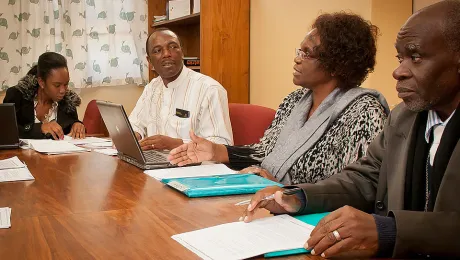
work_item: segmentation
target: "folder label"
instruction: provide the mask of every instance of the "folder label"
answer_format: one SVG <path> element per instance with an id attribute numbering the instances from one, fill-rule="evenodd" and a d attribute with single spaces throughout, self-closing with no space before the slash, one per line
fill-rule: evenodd
<path id="1" fill-rule="evenodd" d="M 189 187 L 188 186 L 183 184 L 176 181 L 171 181 L 167 184 L 170 186 L 182 192 L 183 192 L 187 190 L 191 188 Z"/>

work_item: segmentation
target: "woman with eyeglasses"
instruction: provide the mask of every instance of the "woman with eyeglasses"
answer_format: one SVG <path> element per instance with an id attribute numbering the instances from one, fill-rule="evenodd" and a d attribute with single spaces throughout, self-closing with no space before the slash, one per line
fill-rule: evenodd
<path id="1" fill-rule="evenodd" d="M 172 164 L 183 165 L 205 161 L 217 161 L 229 164 L 231 168 L 242 169 L 242 173 L 252 172 L 287 185 L 303 183 L 313 183 L 325 179 L 338 172 L 347 165 L 364 156 L 368 145 L 382 130 L 389 111 L 388 106 L 383 96 L 378 91 L 361 88 L 361 84 L 374 69 L 376 52 L 376 40 L 378 28 L 358 15 L 342 13 L 322 14 L 314 21 L 311 31 L 307 33 L 296 52 L 293 76 L 293 83 L 302 87 L 288 95 L 279 106 L 274 119 L 258 143 L 246 146 L 227 146 L 216 144 L 191 134 L 192 142 L 181 146 L 171 151 L 169 158 Z"/>

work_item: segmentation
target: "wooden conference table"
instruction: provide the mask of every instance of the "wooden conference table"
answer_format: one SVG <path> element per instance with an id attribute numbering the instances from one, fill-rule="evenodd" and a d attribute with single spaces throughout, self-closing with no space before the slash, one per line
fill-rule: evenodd
<path id="1" fill-rule="evenodd" d="M 0 183 L 0 207 L 12 207 L 11 229 L 0 229 L 0 260 L 19 259 L 199 259 L 199 257 L 172 239 L 172 235 L 238 220 L 244 208 L 233 206 L 236 202 L 249 198 L 249 195 L 190 199 L 146 175 L 139 169 L 116 158 L 93 152 L 64 155 L 43 155 L 30 150 L 11 150 L 0 152 L 0 160 L 16 156 L 27 164 L 35 180 L 18 182 Z M 300 255 L 288 259 L 320 259 L 312 256 Z M 260 212 L 259 216 L 267 216 L 268 212 Z"/>

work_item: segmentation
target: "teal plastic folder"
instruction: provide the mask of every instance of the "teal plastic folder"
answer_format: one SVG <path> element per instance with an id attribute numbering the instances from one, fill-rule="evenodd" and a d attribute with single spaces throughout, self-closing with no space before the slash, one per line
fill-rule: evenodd
<path id="1" fill-rule="evenodd" d="M 253 174 L 232 174 L 230 175 L 220 175 L 205 177 L 196 177 L 180 178 L 162 179 L 162 182 L 175 189 L 183 193 L 189 197 L 200 197 L 217 196 L 241 194 L 249 194 L 254 193 L 261 189 L 271 186 L 281 186 L 283 185 Z"/>
<path id="2" fill-rule="evenodd" d="M 324 217 L 330 213 L 328 212 L 324 213 L 310 214 L 309 215 L 295 216 L 295 218 L 301 221 L 311 225 L 316 226 L 320 220 Z M 272 252 L 264 254 L 264 257 L 269 258 L 273 257 L 277 257 L 291 255 L 307 253 L 311 252 L 310 251 L 303 248 L 298 248 L 300 249 L 296 249 L 280 251 Z"/>

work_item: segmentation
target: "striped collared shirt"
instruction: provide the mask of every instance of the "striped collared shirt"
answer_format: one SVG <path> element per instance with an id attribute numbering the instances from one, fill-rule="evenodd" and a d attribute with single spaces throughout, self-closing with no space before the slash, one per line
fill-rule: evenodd
<path id="1" fill-rule="evenodd" d="M 233 136 L 229 117 L 227 93 L 220 83 L 209 77 L 189 69 L 184 66 L 178 78 L 174 81 L 165 86 L 161 77 L 154 78 L 145 88 L 129 118 L 134 131 L 139 133 L 143 137 L 157 135 L 165 135 L 170 137 L 183 139 L 184 142 L 190 142 L 189 130 L 192 129 L 199 136 L 216 143 L 233 145 Z"/>
<path id="2" fill-rule="evenodd" d="M 431 145 L 429 153 L 429 159 L 430 165 L 433 165 L 435 156 L 440 143 L 441 138 L 443 134 L 444 130 L 445 127 L 455 112 L 455 110 L 449 117 L 449 118 L 444 121 L 442 121 L 440 117 L 438 115 L 434 110 L 429 110 L 428 115 L 426 128 L 425 133 L 425 139 L 427 143 L 430 143 L 430 136 L 432 131 L 433 133 L 433 142 Z"/>
<path id="3" fill-rule="evenodd" d="M 425 139 L 428 144 L 429 142 L 431 131 L 431 129 L 435 126 L 439 125 L 446 126 L 449 121 L 455 112 L 455 110 L 449 117 L 449 118 L 444 121 L 442 121 L 440 117 L 438 115 L 434 110 L 429 110 L 428 115 L 426 128 L 425 133 Z"/>

